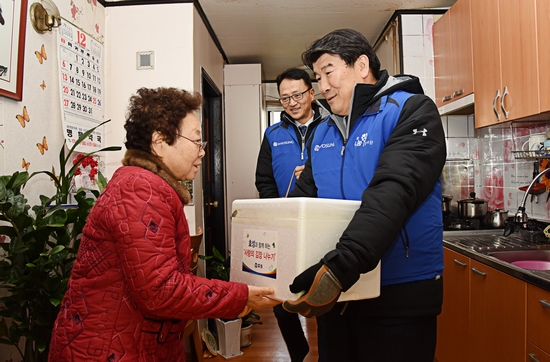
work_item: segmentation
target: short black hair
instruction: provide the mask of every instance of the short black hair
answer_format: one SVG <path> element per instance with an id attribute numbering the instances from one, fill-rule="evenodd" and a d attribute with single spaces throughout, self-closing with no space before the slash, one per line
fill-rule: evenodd
<path id="1" fill-rule="evenodd" d="M 313 88 L 311 79 L 309 75 L 305 70 L 297 68 L 289 68 L 279 75 L 278 75 L 276 79 L 277 87 L 278 92 L 280 93 L 280 85 L 284 79 L 303 80 L 308 88 Z"/>
<path id="2" fill-rule="evenodd" d="M 313 70 L 313 63 L 317 61 L 322 55 L 327 53 L 339 56 L 348 66 L 352 66 L 361 55 L 366 55 L 369 60 L 369 66 L 373 76 L 379 80 L 380 62 L 374 50 L 366 38 L 362 34 L 355 30 L 349 29 L 338 29 L 313 42 L 309 47 L 302 55 L 302 60 L 305 65 Z"/>

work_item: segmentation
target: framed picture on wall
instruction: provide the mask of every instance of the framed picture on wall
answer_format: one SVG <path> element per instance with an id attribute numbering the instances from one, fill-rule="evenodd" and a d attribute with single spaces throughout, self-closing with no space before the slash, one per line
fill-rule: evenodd
<path id="1" fill-rule="evenodd" d="M 17 100 L 22 100 L 23 69 L 25 45 L 26 16 L 27 12 L 27 0 L 0 0 L 0 44 L 3 44 L 0 48 L 0 96 L 2 96 Z"/>

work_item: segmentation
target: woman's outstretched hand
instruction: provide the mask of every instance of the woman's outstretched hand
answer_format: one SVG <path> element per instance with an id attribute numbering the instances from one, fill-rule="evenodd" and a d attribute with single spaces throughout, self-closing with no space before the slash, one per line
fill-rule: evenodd
<path id="1" fill-rule="evenodd" d="M 273 288 L 259 287 L 248 285 L 248 299 L 247 304 L 243 311 L 239 316 L 240 317 L 245 315 L 249 313 L 250 311 L 265 308 L 271 308 L 276 305 L 282 302 L 268 297 L 274 294 Z"/>

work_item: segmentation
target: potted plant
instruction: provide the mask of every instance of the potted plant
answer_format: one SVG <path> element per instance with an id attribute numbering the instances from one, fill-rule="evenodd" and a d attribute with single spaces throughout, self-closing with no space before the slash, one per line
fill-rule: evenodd
<path id="1" fill-rule="evenodd" d="M 236 331 L 236 325 L 240 323 L 239 332 L 240 347 L 249 347 L 252 343 L 252 326 L 255 324 L 263 324 L 260 321 L 260 316 L 253 311 L 239 318 L 233 319 L 216 318 L 216 326 L 218 330 L 218 339 L 224 342 L 219 342 L 219 347 L 220 351 L 224 349 L 223 345 L 228 344 L 232 345 L 235 343 L 232 337 L 230 342 L 225 341 L 229 337 L 227 329 L 230 323 L 235 326 L 234 328 Z M 229 258 L 225 258 L 215 247 L 212 247 L 212 255 L 199 255 L 200 258 L 207 261 L 206 270 L 210 278 L 219 279 L 229 281 L 229 273 L 231 269 Z M 226 353 L 235 353 L 239 354 L 243 352 L 235 350 L 231 352 L 226 352 L 229 348 L 228 346 L 225 351 L 220 353 L 224 356 L 228 356 Z M 220 328 L 223 331 L 220 333 Z"/>
<path id="2" fill-rule="evenodd" d="M 240 343 L 241 348 L 249 346 L 252 344 L 252 326 L 255 324 L 263 324 L 260 321 L 260 316 L 253 311 L 252 311 L 245 315 L 246 316 L 241 317 L 242 321 Z"/>
<path id="3" fill-rule="evenodd" d="M 242 355 L 240 348 L 240 333 L 242 322 L 241 318 L 228 319 L 222 318 L 215 318 L 215 325 L 209 324 L 209 328 L 216 329 L 218 340 L 218 353 L 226 359 Z M 198 256 L 203 260 L 207 260 L 207 275 L 211 278 L 229 281 L 229 274 L 230 270 L 229 259 L 224 257 L 214 246 L 212 249 L 212 255 L 205 256 L 203 255 Z"/>
<path id="4" fill-rule="evenodd" d="M 0 177 L 0 288 L 6 289 L 7 295 L 0 298 L 0 344 L 14 345 L 24 361 L 35 362 L 47 361 L 49 344 L 54 323 L 59 311 L 60 304 L 67 288 L 67 284 L 78 249 L 82 231 L 89 213 L 96 199 L 88 196 L 84 190 L 79 190 L 75 196 L 76 205 L 66 209 L 62 204 L 66 203 L 73 177 L 81 161 L 76 163 L 66 171 L 66 166 L 75 148 L 102 123 L 83 134 L 76 142 L 66 156 L 63 144 L 59 157 L 59 177 L 48 171 L 40 171 L 29 175 L 26 171 Z M 40 205 L 29 205 L 23 191 L 26 184 L 31 177 L 43 173 L 49 175 L 56 187 L 56 193 L 51 197 L 40 195 Z M 88 154 L 85 157 L 101 151 L 120 150 L 122 147 L 108 147 Z M 100 188 L 105 185 L 105 179 L 98 174 Z M 94 196 L 99 196 L 99 191 L 93 190 Z"/>

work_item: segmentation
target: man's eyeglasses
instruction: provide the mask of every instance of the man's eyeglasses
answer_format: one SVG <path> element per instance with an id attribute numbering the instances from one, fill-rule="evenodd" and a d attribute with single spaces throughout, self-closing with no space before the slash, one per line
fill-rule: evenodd
<path id="1" fill-rule="evenodd" d="M 290 96 L 279 98 L 279 100 L 281 103 L 282 104 L 287 104 L 289 103 L 291 98 L 296 102 L 302 100 L 305 93 L 312 89 L 313 88 L 308 88 L 308 89 L 302 92 L 294 94 Z"/>
<path id="2" fill-rule="evenodd" d="M 206 148 L 207 142 L 208 141 L 194 140 L 193 140 L 182 135 L 177 134 L 178 137 L 181 137 L 185 139 L 190 141 L 199 147 L 200 150 L 204 150 Z"/>

